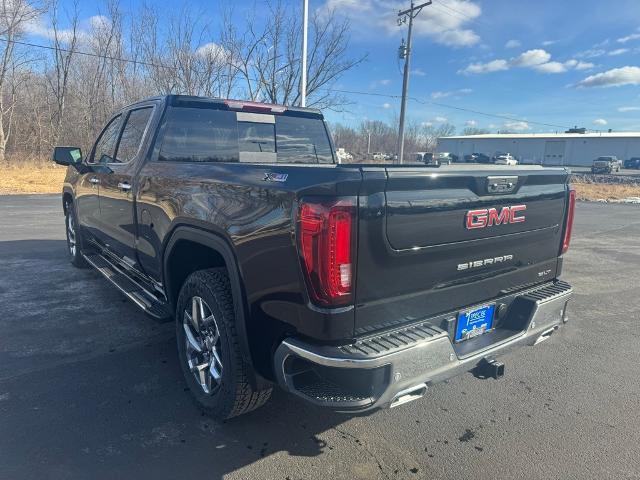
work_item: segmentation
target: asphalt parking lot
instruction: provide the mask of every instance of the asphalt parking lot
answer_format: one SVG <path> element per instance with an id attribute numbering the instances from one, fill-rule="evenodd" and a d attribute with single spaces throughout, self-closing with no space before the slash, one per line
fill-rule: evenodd
<path id="1" fill-rule="evenodd" d="M 200 478 L 205 479 L 415 479 L 640 478 L 640 416 L 638 412 L 640 349 L 640 207 L 631 205 L 578 204 L 573 244 L 565 262 L 565 279 L 575 286 L 570 323 L 548 342 L 506 355 L 507 376 L 500 380 L 477 380 L 470 373 L 431 388 L 424 399 L 396 409 L 353 418 L 313 408 L 279 391 L 265 408 L 219 425 L 199 412 L 185 390 L 174 348 L 173 324 L 158 324 L 141 313 L 94 271 L 74 269 L 66 260 L 62 211 L 58 195 L 0 197 L 0 453 L 0 479 Z"/>

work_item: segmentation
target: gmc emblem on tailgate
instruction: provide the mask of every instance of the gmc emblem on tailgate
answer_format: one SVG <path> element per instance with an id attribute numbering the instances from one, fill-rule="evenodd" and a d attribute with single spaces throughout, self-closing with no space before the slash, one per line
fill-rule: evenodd
<path id="1" fill-rule="evenodd" d="M 465 224 L 467 229 L 478 229 L 500 225 L 508 224 L 521 223 L 525 221 L 525 216 L 520 213 L 526 210 L 526 205 L 517 205 L 504 207 L 499 210 L 496 208 L 469 210 L 466 214 L 466 220 Z"/>

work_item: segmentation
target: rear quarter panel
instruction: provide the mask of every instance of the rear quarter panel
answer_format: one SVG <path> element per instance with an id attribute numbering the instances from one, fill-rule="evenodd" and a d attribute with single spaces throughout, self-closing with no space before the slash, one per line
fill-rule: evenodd
<path id="1" fill-rule="evenodd" d="M 250 317 L 255 321 L 266 316 L 287 324 L 301 334 L 318 339 L 349 338 L 353 332 L 353 310 L 334 314 L 310 308 L 301 272 L 295 240 L 295 221 L 299 199 L 308 196 L 356 195 L 361 181 L 361 172 L 328 165 L 269 165 L 230 163 L 201 163 L 147 162 L 139 172 L 137 204 L 139 227 L 138 249 L 141 262 L 149 274 L 160 281 L 163 250 L 175 229 L 182 225 L 190 225 L 223 237 L 235 254 Z M 286 182 L 266 180 L 268 174 L 286 175 Z"/>

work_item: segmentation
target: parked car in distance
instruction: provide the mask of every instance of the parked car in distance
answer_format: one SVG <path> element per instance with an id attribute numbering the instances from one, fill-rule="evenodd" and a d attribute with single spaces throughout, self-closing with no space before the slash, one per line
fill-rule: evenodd
<path id="1" fill-rule="evenodd" d="M 275 384 L 315 406 L 349 413 L 398 406 L 422 397 L 432 385 L 472 369 L 485 378 L 501 378 L 506 367 L 495 357 L 512 349 L 539 344 L 565 324 L 572 287 L 559 279 L 570 242 L 575 208 L 575 191 L 570 186 L 567 168 L 505 167 L 497 177 L 495 171 L 475 164 L 436 175 L 426 165 L 339 164 L 322 113 L 315 109 L 179 95 L 146 99 L 115 112 L 85 157 L 77 146 L 55 147 L 53 161 L 67 167 L 60 204 L 64 213 L 68 260 L 76 267 L 93 267 L 142 310 L 159 321 L 174 321 L 179 362 L 186 384 L 201 409 L 219 420 L 246 413 L 266 403 Z M 59 291 L 60 301 L 82 302 L 82 291 Z M 143 376 L 144 365 L 129 364 Z M 463 401 L 451 395 L 449 402 Z"/>
<path id="2" fill-rule="evenodd" d="M 504 165 L 513 166 L 518 165 L 518 161 L 509 153 L 496 153 L 496 154 L 494 158 L 494 163 L 497 165 Z"/>
<path id="3" fill-rule="evenodd" d="M 592 165 L 591 172 L 595 174 L 596 173 L 605 173 L 609 174 L 619 172 L 621 168 L 621 161 L 615 156 L 602 156 L 594 160 Z"/>
<path id="4" fill-rule="evenodd" d="M 475 163 L 488 164 L 492 163 L 492 161 L 491 157 L 485 154 L 481 153 L 471 153 L 473 154 L 465 155 L 464 158 L 465 162 L 468 163 Z"/>
<path id="5" fill-rule="evenodd" d="M 416 158 L 416 162 L 423 163 L 427 165 L 431 165 L 431 163 L 433 160 L 433 153 L 429 152 L 416 152 L 415 154 Z"/>
<path id="6" fill-rule="evenodd" d="M 627 169 L 640 169 L 640 157 L 633 157 L 624 161 L 624 168 Z"/>
<path id="7" fill-rule="evenodd" d="M 439 152 L 433 156 L 435 157 L 435 158 L 439 165 L 443 165 L 444 164 L 448 165 L 450 164 L 458 161 L 458 156 L 453 154 L 449 152 Z"/>
<path id="8" fill-rule="evenodd" d="M 343 147 L 337 149 L 336 154 L 340 162 L 349 162 L 353 159 L 353 155 L 345 150 Z"/>
<path id="9" fill-rule="evenodd" d="M 387 156 L 385 153 L 379 152 L 377 152 L 373 154 L 373 160 L 379 161 L 383 161 L 387 160 Z"/>

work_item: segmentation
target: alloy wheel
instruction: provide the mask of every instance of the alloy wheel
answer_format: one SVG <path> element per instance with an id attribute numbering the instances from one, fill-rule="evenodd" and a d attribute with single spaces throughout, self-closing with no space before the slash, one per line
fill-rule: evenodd
<path id="1" fill-rule="evenodd" d="M 72 213 L 68 213 L 67 218 L 67 238 L 69 251 L 72 257 L 75 257 L 77 248 L 76 236 L 74 218 Z"/>
<path id="2" fill-rule="evenodd" d="M 201 297 L 193 296 L 183 312 L 183 325 L 186 347 L 185 351 L 187 364 L 195 379 L 205 394 L 211 395 L 221 386 L 223 366 L 221 360 L 221 338 L 217 323 L 211 309 Z"/>

